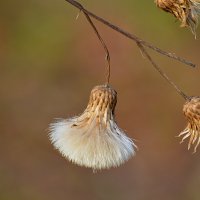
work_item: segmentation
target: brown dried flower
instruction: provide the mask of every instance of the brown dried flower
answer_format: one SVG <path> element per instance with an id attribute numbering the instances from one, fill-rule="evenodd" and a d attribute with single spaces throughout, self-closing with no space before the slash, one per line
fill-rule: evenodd
<path id="1" fill-rule="evenodd" d="M 200 0 L 155 0 L 156 5 L 163 10 L 172 14 L 179 20 L 181 21 L 181 27 L 185 27 L 189 26 L 191 30 L 194 35 L 196 34 L 195 32 L 198 22 L 198 15 L 200 12 Z"/>
<path id="2" fill-rule="evenodd" d="M 61 152 L 63 156 L 67 158 L 71 161 L 79 165 L 95 169 L 101 169 L 113 167 L 116 167 L 123 163 L 135 154 L 134 147 L 136 147 L 132 140 L 126 136 L 124 132 L 117 125 L 115 120 L 115 116 L 114 112 L 117 101 L 117 92 L 107 85 L 101 85 L 93 88 L 91 92 L 89 103 L 85 111 L 79 116 L 69 119 L 64 119 L 52 124 L 50 128 L 51 130 L 50 134 L 50 138 L 56 149 L 57 149 Z"/>
<path id="3" fill-rule="evenodd" d="M 196 143 L 195 147 L 194 148 L 194 153 L 196 152 L 197 148 L 200 143 L 200 97 L 191 97 L 185 104 L 183 108 L 184 115 L 185 115 L 188 121 L 188 124 L 184 131 L 181 132 L 179 136 L 183 136 L 181 143 L 187 138 L 190 137 L 188 147 L 188 151 L 190 148 L 190 147 Z"/>

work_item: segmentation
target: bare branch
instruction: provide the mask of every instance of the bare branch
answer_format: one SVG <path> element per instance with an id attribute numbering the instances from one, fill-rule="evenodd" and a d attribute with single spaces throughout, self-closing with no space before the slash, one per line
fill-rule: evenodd
<path id="1" fill-rule="evenodd" d="M 160 74 L 168 83 L 172 85 L 179 94 L 186 100 L 190 99 L 189 98 L 174 82 L 167 76 L 168 75 L 164 73 L 160 68 L 154 61 L 149 54 L 145 49 L 140 43 L 137 43 L 138 46 L 142 52 L 150 62 L 153 66 Z"/>
<path id="2" fill-rule="evenodd" d="M 98 16 L 84 8 L 79 2 L 72 0 L 64 0 L 71 4 L 85 13 L 89 16 L 94 18 L 107 26 L 120 33 L 130 39 L 134 41 L 138 44 L 140 44 L 153 50 L 163 55 L 176 60 L 189 66 L 193 67 L 197 66 L 196 65 L 189 61 L 176 55 L 173 53 L 167 52 L 141 39 L 133 34 L 129 33 L 130 32 L 125 31 L 119 27 Z"/>
<path id="3" fill-rule="evenodd" d="M 131 39 L 136 42 L 137 45 L 142 52 L 152 65 L 167 82 L 178 92 L 178 94 L 186 100 L 188 100 L 190 97 L 185 94 L 162 70 L 155 62 L 149 54 L 145 48 L 146 47 L 147 47 L 159 53 L 168 57 L 179 61 L 185 64 L 194 67 L 196 66 L 192 63 L 171 53 L 167 52 L 164 51 L 142 40 L 136 36 L 127 32 L 116 26 L 105 20 L 104 19 L 97 16 L 84 8 L 81 4 L 76 1 L 72 0 L 65 0 L 68 2 L 78 8 L 83 12 L 99 39 L 106 53 L 106 57 L 108 65 L 108 69 L 107 84 L 109 83 L 110 75 L 110 55 L 107 47 L 100 35 L 95 26 L 90 18 L 90 16 L 94 18 L 113 29 Z"/>

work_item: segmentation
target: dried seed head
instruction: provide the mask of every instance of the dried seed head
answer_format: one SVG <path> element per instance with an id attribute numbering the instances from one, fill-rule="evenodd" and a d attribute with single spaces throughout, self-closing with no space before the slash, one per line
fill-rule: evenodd
<path id="1" fill-rule="evenodd" d="M 69 119 L 59 121 L 50 125 L 50 138 L 55 147 L 67 158 L 71 161 L 79 165 L 95 169 L 101 169 L 113 167 L 116 167 L 123 163 L 135 154 L 134 148 L 135 146 L 131 139 L 127 137 L 123 131 L 117 126 L 115 119 L 114 112 L 117 101 L 117 95 L 116 91 L 109 86 L 105 85 L 97 86 L 91 91 L 90 99 L 87 107 L 85 111 L 80 116 Z"/>
<path id="2" fill-rule="evenodd" d="M 191 146 L 195 144 L 194 151 L 195 153 L 197 148 L 200 143 L 200 97 L 191 97 L 185 104 L 183 108 L 184 115 L 185 115 L 188 121 L 188 124 L 184 131 L 181 132 L 179 136 L 183 136 L 181 143 L 182 142 L 187 138 L 190 137 L 188 146 L 188 150 L 189 150 Z"/>
<path id="3" fill-rule="evenodd" d="M 181 21 L 181 27 L 185 27 L 189 26 L 193 34 L 196 35 L 195 31 L 198 23 L 198 16 L 200 12 L 200 0 L 155 0 L 157 6 L 163 10 L 172 14 L 179 20 Z"/>

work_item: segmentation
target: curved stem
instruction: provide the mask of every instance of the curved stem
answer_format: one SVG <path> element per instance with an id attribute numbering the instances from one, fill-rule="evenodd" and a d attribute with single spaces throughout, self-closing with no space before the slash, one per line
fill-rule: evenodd
<path id="1" fill-rule="evenodd" d="M 80 9 L 80 12 L 81 10 L 84 14 L 87 20 L 93 29 L 98 38 L 102 45 L 106 54 L 107 68 L 106 83 L 106 85 L 108 85 L 110 81 L 111 66 L 110 65 L 110 54 L 108 49 L 104 41 L 100 35 L 96 27 L 92 21 L 89 15 L 81 4 L 77 2 L 72 0 L 73 4 L 74 5 Z"/>
<path id="2" fill-rule="evenodd" d="M 195 65 L 189 61 L 179 57 L 174 54 L 167 52 L 164 51 L 154 46 L 147 42 L 146 42 L 134 35 L 129 33 L 114 25 L 102 18 L 85 9 L 79 2 L 72 0 L 65 0 L 74 6 L 80 9 L 85 15 L 87 19 L 91 25 L 99 39 L 103 46 L 106 53 L 106 58 L 108 65 L 107 85 L 109 83 L 110 75 L 110 57 L 108 49 L 100 35 L 97 30 L 95 26 L 90 18 L 90 16 L 101 22 L 109 27 L 122 34 L 128 38 L 134 41 L 150 62 L 152 65 L 159 73 L 178 93 L 180 95 L 187 101 L 190 97 L 185 94 L 161 69 L 154 61 L 144 47 L 144 46 L 149 48 L 159 53 L 168 57 L 176 60 L 192 67 L 195 67 Z"/>
<path id="3" fill-rule="evenodd" d="M 81 10 L 89 16 L 94 18 L 98 21 L 109 27 L 114 30 L 128 38 L 136 42 L 137 43 L 139 43 L 159 53 L 172 59 L 174 59 L 189 66 L 193 67 L 197 66 L 196 65 L 192 63 L 192 62 L 178 56 L 173 53 L 167 52 L 141 39 L 135 35 L 130 33 L 115 25 L 91 12 L 86 9 L 78 2 L 74 0 L 64 0 L 66 1 L 77 8 Z"/>
<path id="4" fill-rule="evenodd" d="M 83 11 L 83 12 L 87 19 L 90 24 L 95 32 L 95 34 L 96 34 L 104 49 L 106 54 L 107 68 L 106 83 L 107 84 L 109 84 L 110 78 L 110 73 L 111 69 L 110 62 L 110 54 L 108 49 L 105 43 L 99 33 L 97 29 L 94 24 L 90 18 L 88 14 Z"/>

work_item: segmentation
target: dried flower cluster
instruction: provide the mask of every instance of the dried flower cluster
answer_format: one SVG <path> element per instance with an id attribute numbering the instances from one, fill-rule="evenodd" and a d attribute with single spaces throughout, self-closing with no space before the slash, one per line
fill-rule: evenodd
<path id="1" fill-rule="evenodd" d="M 156 3 L 158 7 L 165 11 L 170 13 L 174 15 L 177 19 L 181 21 L 181 27 L 185 27 L 188 26 L 190 27 L 193 34 L 195 34 L 195 32 L 198 22 L 198 16 L 200 12 L 200 0 L 155 0 Z"/>
<path id="2" fill-rule="evenodd" d="M 55 147 L 67 158 L 71 161 L 81 166 L 92 168 L 96 170 L 107 168 L 116 167 L 123 163 L 135 154 L 134 148 L 136 147 L 132 140 L 126 136 L 124 132 L 120 129 L 116 123 L 114 114 L 115 108 L 117 101 L 117 92 L 107 85 L 102 85 L 100 86 L 96 86 L 91 92 L 89 103 L 85 111 L 80 116 L 69 119 L 59 121 L 55 123 L 51 124 L 50 138 Z"/>
<path id="3" fill-rule="evenodd" d="M 189 140 L 188 148 L 189 150 L 191 146 L 195 144 L 194 151 L 195 153 L 200 143 L 200 97 L 191 97 L 185 104 L 183 108 L 184 115 L 185 115 L 188 121 L 188 124 L 184 131 L 181 132 L 179 136 L 183 136 L 182 143 L 186 138 L 190 137 Z"/>
<path id="4" fill-rule="evenodd" d="M 67 119 L 62 119 L 50 125 L 50 139 L 55 148 L 59 150 L 61 154 L 69 160 L 78 165 L 87 167 L 95 170 L 108 169 L 112 167 L 116 167 L 122 164 L 135 154 L 136 146 L 130 138 L 126 136 L 125 132 L 119 128 L 115 120 L 115 109 L 117 101 L 117 92 L 109 86 L 110 74 L 110 55 L 107 47 L 90 17 L 92 17 L 136 42 L 138 46 L 153 66 L 176 90 L 184 99 L 188 99 L 183 108 L 183 111 L 188 121 L 187 127 L 178 135 L 183 137 L 181 143 L 187 138 L 189 138 L 188 150 L 193 144 L 195 153 L 200 143 L 200 97 L 194 97 L 188 98 L 169 78 L 158 66 L 147 52 L 144 47 L 150 48 L 164 55 L 194 67 L 195 65 L 188 61 L 170 53 L 164 51 L 146 42 L 114 25 L 100 17 L 87 10 L 79 3 L 73 0 L 66 0 L 71 4 L 81 10 L 92 27 L 105 50 L 108 70 L 106 85 L 102 85 L 94 87 L 91 93 L 88 105 L 84 112 L 79 116 Z M 200 0 L 155 0 L 158 7 L 174 15 L 177 19 L 181 21 L 181 26 L 184 27 L 189 26 L 196 37 L 195 31 L 197 26 L 200 9 Z"/>

